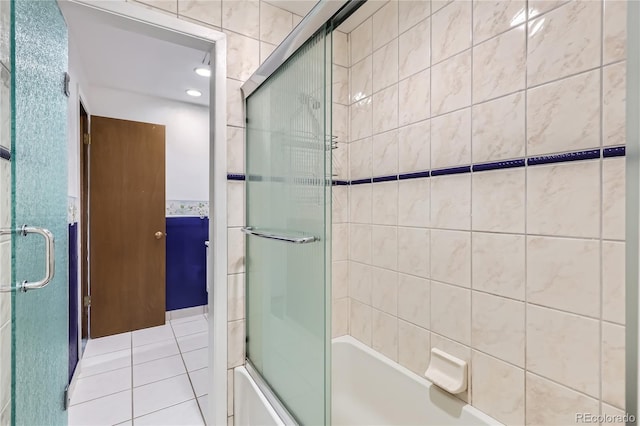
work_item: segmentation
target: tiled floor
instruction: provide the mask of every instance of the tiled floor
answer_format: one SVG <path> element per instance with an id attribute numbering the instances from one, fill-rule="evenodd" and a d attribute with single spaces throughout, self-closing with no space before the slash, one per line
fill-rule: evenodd
<path id="1" fill-rule="evenodd" d="M 206 410 L 207 380 L 208 327 L 205 314 L 169 321 L 166 325 L 88 341 L 81 365 L 81 372 L 73 394 L 69 411 L 69 426 L 104 425 L 204 425 L 203 414 Z"/>

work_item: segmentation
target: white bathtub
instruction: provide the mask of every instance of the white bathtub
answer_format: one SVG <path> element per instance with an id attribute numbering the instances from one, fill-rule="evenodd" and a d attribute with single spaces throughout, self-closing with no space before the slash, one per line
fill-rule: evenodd
<path id="1" fill-rule="evenodd" d="M 374 351 L 350 336 L 333 339 L 332 346 L 332 424 L 336 426 L 410 425 L 439 426 L 457 425 L 461 426 L 500 425 L 500 423 L 471 406 L 441 390 L 427 380 Z"/>
<path id="2" fill-rule="evenodd" d="M 441 390 L 425 379 L 374 351 L 350 336 L 345 336 L 332 340 L 332 425 L 337 426 L 411 425 L 432 426 L 461 426 L 502 425 L 497 421 L 471 406 Z M 237 367 L 234 372 L 234 421 L 237 426 L 279 426 L 284 424 L 244 367 Z"/>

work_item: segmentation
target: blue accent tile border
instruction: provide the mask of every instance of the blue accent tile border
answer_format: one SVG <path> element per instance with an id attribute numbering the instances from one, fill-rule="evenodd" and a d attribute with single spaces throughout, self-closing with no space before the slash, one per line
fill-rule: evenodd
<path id="1" fill-rule="evenodd" d="M 475 164 L 463 166 L 422 171 L 354 180 L 350 181 L 346 180 L 332 180 L 333 186 L 343 186 L 395 181 L 413 179 L 477 172 L 515 168 L 529 166 L 569 162 L 602 158 L 620 157 L 626 155 L 626 151 L 625 146 L 617 146 L 598 149 L 583 150 L 559 154 L 555 154 L 543 156 L 536 156 L 486 163 Z M 228 180 L 237 180 L 241 181 L 245 180 L 245 175 L 241 174 L 227 174 Z M 252 176 L 249 180 L 263 180 L 258 176 Z"/>
<path id="2" fill-rule="evenodd" d="M 11 153 L 7 148 L 0 146 L 0 158 L 10 161 L 11 159 Z"/>

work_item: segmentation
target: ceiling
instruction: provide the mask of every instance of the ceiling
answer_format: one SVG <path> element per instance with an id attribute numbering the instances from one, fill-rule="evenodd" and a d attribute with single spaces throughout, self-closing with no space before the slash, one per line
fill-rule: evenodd
<path id="1" fill-rule="evenodd" d="M 83 69 L 89 84 L 139 93 L 179 101 L 209 106 L 209 78 L 198 76 L 193 69 L 202 64 L 206 52 L 115 27 L 92 19 L 88 14 L 87 7 L 63 7 L 63 12 L 69 28 L 70 36 L 77 47 Z M 188 89 L 196 89 L 203 93 L 201 97 L 195 98 L 184 93 Z"/>
<path id="2" fill-rule="evenodd" d="M 293 13 L 304 17 L 315 5 L 319 0 L 266 0 L 266 2 L 275 6 Z"/>

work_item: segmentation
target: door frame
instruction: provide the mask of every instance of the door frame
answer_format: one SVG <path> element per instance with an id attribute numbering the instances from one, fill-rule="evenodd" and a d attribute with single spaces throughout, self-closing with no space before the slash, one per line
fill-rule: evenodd
<path id="1" fill-rule="evenodd" d="M 90 0 L 59 0 L 59 4 L 62 9 L 70 7 L 83 7 L 96 21 L 190 47 L 209 51 L 212 59 L 211 64 L 209 119 L 210 124 L 209 185 L 209 203 L 213 208 L 210 212 L 209 235 L 216 238 L 210 238 L 211 255 L 207 261 L 208 277 L 210 291 L 208 295 L 209 316 L 209 382 L 212 383 L 208 393 L 208 412 L 206 417 L 210 419 L 212 424 L 226 424 L 227 420 L 227 142 L 226 127 L 227 105 L 227 80 L 226 69 L 227 41 L 224 33 L 130 2 L 109 2 Z M 69 130 L 79 135 L 79 128 Z M 79 98 L 71 101 L 78 102 Z"/>

